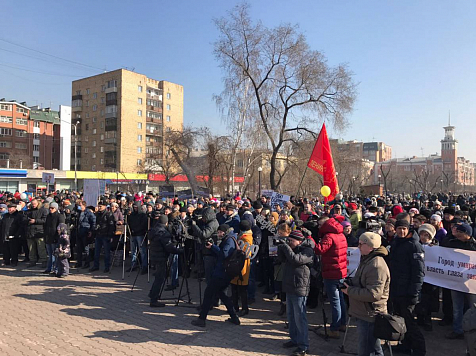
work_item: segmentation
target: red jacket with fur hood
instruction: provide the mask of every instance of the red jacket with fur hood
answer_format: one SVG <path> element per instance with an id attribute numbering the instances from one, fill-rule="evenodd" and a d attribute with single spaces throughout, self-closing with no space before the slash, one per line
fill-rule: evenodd
<path id="1" fill-rule="evenodd" d="M 347 241 L 344 234 L 342 225 L 335 219 L 331 218 L 325 222 L 319 231 L 319 235 L 323 236 L 319 243 L 315 245 L 314 252 L 318 255 L 322 255 L 321 261 L 322 263 L 322 274 L 324 279 L 341 279 L 347 277 Z"/>

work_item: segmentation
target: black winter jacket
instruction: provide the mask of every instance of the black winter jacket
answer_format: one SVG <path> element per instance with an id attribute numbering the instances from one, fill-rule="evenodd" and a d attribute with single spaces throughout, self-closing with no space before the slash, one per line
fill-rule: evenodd
<path id="1" fill-rule="evenodd" d="M 392 240 L 388 262 L 391 276 L 390 289 L 390 298 L 407 298 L 411 304 L 416 304 L 421 290 L 425 273 L 424 256 L 424 251 L 415 233 L 411 236 L 406 238 L 400 238 L 397 236 Z"/>
<path id="2" fill-rule="evenodd" d="M 149 231 L 148 238 L 150 242 L 150 260 L 152 264 L 158 264 L 166 262 L 170 254 L 177 254 L 181 251 L 174 246 L 171 233 L 170 233 L 165 225 L 158 223 L 156 223 L 153 228 Z"/>
<path id="3" fill-rule="evenodd" d="M 448 241 L 447 247 L 473 251 L 476 251 L 476 241 L 472 236 L 470 239 L 466 241 L 462 241 L 456 238 L 454 238 Z"/>
<path id="4" fill-rule="evenodd" d="M 131 231 L 131 235 L 134 236 L 143 236 L 146 234 L 148 227 L 148 219 L 146 214 L 142 212 L 142 211 L 140 206 L 138 207 L 139 211 L 133 211 L 128 217 L 127 221 Z"/>
<path id="5" fill-rule="evenodd" d="M 12 214 L 8 213 L 4 215 L 0 223 L 0 242 L 7 240 L 11 235 L 15 238 L 19 238 L 20 228 L 22 225 L 22 217 L 19 212 L 15 212 Z"/>
<path id="6" fill-rule="evenodd" d="M 44 226 L 48 212 L 45 208 L 41 207 L 42 208 L 32 208 L 27 211 L 26 218 L 26 223 L 28 224 L 27 233 L 27 239 L 38 238 L 44 238 Z M 36 221 L 32 224 L 29 224 L 29 219 L 33 219 Z"/>
<path id="7" fill-rule="evenodd" d="M 313 263 L 314 259 L 313 243 L 311 239 L 306 239 L 292 251 L 291 247 L 287 244 L 278 245 L 278 260 L 284 263 L 283 277 L 282 284 L 283 292 L 293 294 L 299 296 L 306 296 L 309 294 L 310 286 L 310 267 Z"/>
<path id="8" fill-rule="evenodd" d="M 46 218 L 45 227 L 45 243 L 48 244 L 53 244 L 58 242 L 59 234 L 58 236 L 57 228 L 60 223 L 65 223 L 65 218 L 64 214 L 60 213 L 57 211 L 54 213 L 49 213 Z"/>
<path id="9" fill-rule="evenodd" d="M 99 210 L 96 214 L 96 236 L 106 236 L 113 237 L 111 236 L 115 234 L 116 224 L 114 216 L 110 211 L 104 210 L 103 212 L 99 212 Z"/>
<path id="10" fill-rule="evenodd" d="M 194 237 L 198 239 L 203 246 L 202 253 L 204 255 L 212 255 L 211 251 L 205 247 L 205 241 L 211 237 L 216 245 L 218 239 L 217 232 L 219 225 L 216 219 L 216 214 L 211 208 L 207 207 L 208 208 L 203 209 L 202 214 L 203 223 L 199 225 L 192 225 L 192 229 Z"/>

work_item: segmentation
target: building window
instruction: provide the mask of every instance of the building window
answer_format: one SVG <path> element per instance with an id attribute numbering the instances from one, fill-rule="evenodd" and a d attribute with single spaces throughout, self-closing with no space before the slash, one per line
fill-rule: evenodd
<path id="1" fill-rule="evenodd" d="M 40 122 L 38 121 L 34 121 L 34 126 L 35 128 L 39 128 L 40 126 Z"/>
<path id="2" fill-rule="evenodd" d="M 5 123 L 12 123 L 13 121 L 13 117 L 1 116 L 0 117 L 0 122 Z"/>
<path id="3" fill-rule="evenodd" d="M 169 122 L 171 121 L 171 116 L 166 116 L 166 121 Z"/>
<path id="4" fill-rule="evenodd" d="M 105 103 L 105 97 L 101 97 L 101 103 Z"/>
<path id="5" fill-rule="evenodd" d="M 96 143 L 95 139 L 92 143 L 92 146 L 95 147 L 96 147 Z"/>
<path id="6" fill-rule="evenodd" d="M 143 88 L 140 84 L 138 87 L 138 92 L 142 92 Z"/>
<path id="7" fill-rule="evenodd" d="M 33 133 L 33 139 L 39 139 L 39 134 L 35 133 L 34 135 Z"/>
<path id="8" fill-rule="evenodd" d="M 81 95 L 81 90 L 77 90 L 76 93 L 76 95 Z"/>
<path id="9" fill-rule="evenodd" d="M 96 153 L 92 153 L 92 158 L 95 159 L 96 157 Z"/>
<path id="10" fill-rule="evenodd" d="M 137 153 L 142 153 L 142 147 L 137 147 Z"/>
<path id="11" fill-rule="evenodd" d="M 104 127 L 104 121 L 101 121 L 100 126 L 103 130 Z"/>
<path id="12" fill-rule="evenodd" d="M 142 124 L 140 121 L 137 126 L 139 128 L 137 129 L 142 129 Z"/>
<path id="13" fill-rule="evenodd" d="M 9 142 L 1 141 L 0 144 L 0 148 L 11 148 L 11 142 Z M 18 144 L 17 142 L 16 146 Z"/>
<path id="14" fill-rule="evenodd" d="M 90 100 L 86 101 L 86 106 L 89 107 L 89 101 Z"/>
<path id="15" fill-rule="evenodd" d="M 93 111 L 96 111 L 97 109 L 97 105 L 93 105 Z"/>
<path id="16" fill-rule="evenodd" d="M 104 92 L 106 88 L 106 86 L 104 85 L 101 86 L 101 91 Z"/>
<path id="17" fill-rule="evenodd" d="M 33 151 L 40 151 L 40 146 L 38 145 L 33 145 Z"/>
<path id="18" fill-rule="evenodd" d="M 89 129 L 89 124 L 85 124 L 85 130 L 88 131 Z"/>
<path id="19" fill-rule="evenodd" d="M 26 137 L 27 135 L 27 131 L 23 130 L 16 130 L 16 137 Z"/>
<path id="20" fill-rule="evenodd" d="M 86 118 L 87 118 L 91 117 L 89 115 L 89 113 L 86 113 Z"/>
<path id="21" fill-rule="evenodd" d="M 97 92 L 93 93 L 93 98 L 96 99 L 97 99 Z"/>
<path id="22" fill-rule="evenodd" d="M 72 103 L 72 107 L 81 107 L 82 105 L 82 100 L 78 99 L 77 100 L 73 100 Z"/>
<path id="23" fill-rule="evenodd" d="M 138 141 L 140 141 L 141 143 L 142 139 L 142 135 L 138 135 Z"/>
<path id="24" fill-rule="evenodd" d="M 106 113 L 116 113 L 117 111 L 117 105 L 109 105 L 111 106 L 106 106 Z"/>
<path id="25" fill-rule="evenodd" d="M 170 103 L 169 105 L 168 103 L 166 107 L 169 112 L 171 109 Z"/>
<path id="26" fill-rule="evenodd" d="M 85 139 L 85 141 L 88 142 L 89 140 L 88 136 L 86 134 Z"/>
<path id="27" fill-rule="evenodd" d="M 90 88 L 86 89 L 86 94 L 89 95 L 90 93 L 90 89 L 88 89 Z"/>
<path id="28" fill-rule="evenodd" d="M 0 110 L 7 111 L 12 111 L 12 105 L 4 104 L 0 104 Z"/>
<path id="29" fill-rule="evenodd" d="M 102 145 L 100 148 L 100 152 L 104 152 L 104 148 Z"/>
<path id="30" fill-rule="evenodd" d="M 112 88 L 117 87 L 117 81 L 115 80 L 111 80 L 107 82 L 107 88 Z"/>
<path id="31" fill-rule="evenodd" d="M 101 110 L 101 115 L 100 113 L 101 117 L 104 116 L 104 110 Z"/>
<path id="32" fill-rule="evenodd" d="M 104 164 L 104 158 L 103 160 L 101 157 L 100 162 L 101 165 Z"/>
<path id="33" fill-rule="evenodd" d="M 8 160 L 10 155 L 8 154 L 10 153 L 0 153 L 0 160 Z"/>
<path id="34" fill-rule="evenodd" d="M 88 148 L 86 148 L 88 147 L 84 148 L 84 152 L 87 153 L 88 153 Z"/>
<path id="35" fill-rule="evenodd" d="M 100 137 L 101 141 L 104 140 L 104 134 L 100 134 L 102 135 Z"/>
<path id="36" fill-rule="evenodd" d="M 35 163 L 39 163 L 39 157 L 38 156 L 34 156 L 33 158 L 33 162 Z"/>
<path id="37" fill-rule="evenodd" d="M 142 98 L 138 98 L 138 104 L 142 105 Z"/>
<path id="38" fill-rule="evenodd" d="M 15 148 L 18 149 L 23 149 L 21 150 L 27 149 L 27 144 L 25 143 L 17 143 L 19 142 L 15 143 Z M 10 146 L 11 148 L 11 143 Z"/>
<path id="39" fill-rule="evenodd" d="M 142 110 L 138 110 L 138 116 L 142 116 Z"/>
<path id="40" fill-rule="evenodd" d="M 96 123 L 97 119 L 96 117 L 93 117 L 92 120 L 93 123 Z"/>
<path id="41" fill-rule="evenodd" d="M 169 93 L 166 94 L 167 99 L 171 99 L 171 94 Z"/>
<path id="42" fill-rule="evenodd" d="M 143 160 L 139 159 L 137 161 L 137 166 L 141 166 L 142 165 L 142 161 Z"/>
<path id="43" fill-rule="evenodd" d="M 93 130 L 93 134 L 96 134 L 97 133 L 97 129 L 95 127 Z"/>

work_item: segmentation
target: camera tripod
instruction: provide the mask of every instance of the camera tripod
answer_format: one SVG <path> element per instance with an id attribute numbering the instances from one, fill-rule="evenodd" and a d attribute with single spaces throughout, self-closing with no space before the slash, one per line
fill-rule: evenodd
<path id="1" fill-rule="evenodd" d="M 111 273 L 114 266 L 114 263 L 117 253 L 120 244 L 123 243 L 123 251 L 122 270 L 122 280 L 124 280 L 125 276 L 125 267 L 126 253 L 127 237 L 129 231 L 129 237 L 131 234 L 129 227 L 127 223 L 127 215 L 125 215 L 124 222 L 124 233 L 120 235 L 120 237 L 118 243 L 114 252 L 113 258 L 111 264 L 109 273 Z M 130 241 L 130 236 L 129 239 Z"/>

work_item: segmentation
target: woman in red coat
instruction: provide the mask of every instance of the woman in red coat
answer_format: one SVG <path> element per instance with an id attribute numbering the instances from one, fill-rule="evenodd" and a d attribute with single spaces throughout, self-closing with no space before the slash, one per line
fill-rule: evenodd
<path id="1" fill-rule="evenodd" d="M 317 255 L 321 255 L 321 264 L 322 274 L 327 295 L 329 299 L 332 309 L 332 322 L 330 326 L 330 330 L 329 337 L 339 339 L 339 330 L 345 330 L 346 318 L 346 307 L 343 294 L 338 286 L 343 283 L 344 279 L 347 275 L 347 241 L 343 231 L 342 225 L 336 220 L 332 218 L 326 221 L 321 227 L 318 235 L 323 236 L 319 242 L 315 246 L 314 251 Z"/>

